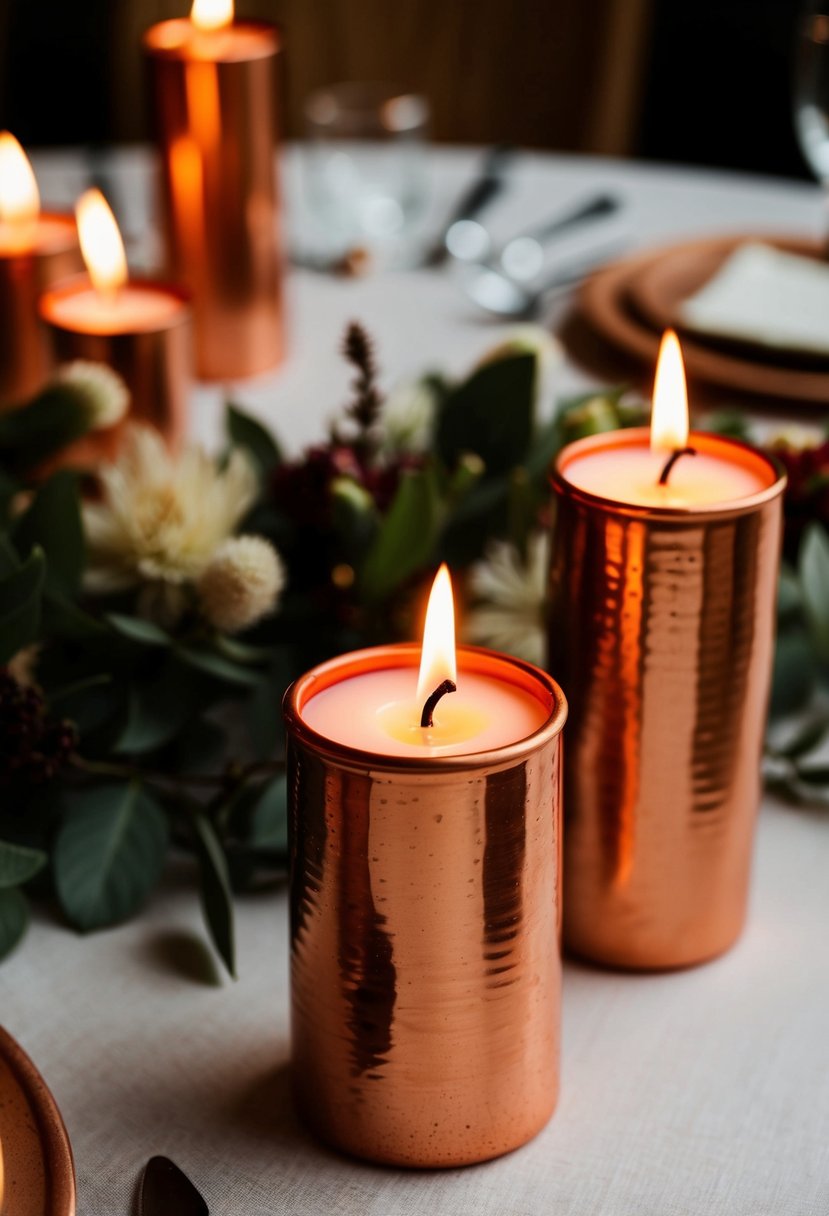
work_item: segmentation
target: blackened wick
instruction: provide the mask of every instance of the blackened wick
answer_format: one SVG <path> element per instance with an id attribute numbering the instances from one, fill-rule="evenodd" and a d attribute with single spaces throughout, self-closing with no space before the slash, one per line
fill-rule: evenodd
<path id="1" fill-rule="evenodd" d="M 659 478 L 659 485 L 666 485 L 670 474 L 675 464 L 681 457 L 687 455 L 694 456 L 698 453 L 695 448 L 689 446 L 673 451 L 663 468 Z"/>
<path id="2" fill-rule="evenodd" d="M 420 726 L 426 728 L 433 726 L 433 713 L 439 701 L 445 694 L 455 692 L 457 687 L 454 682 L 448 679 L 444 679 L 436 688 L 427 699 L 424 704 L 421 717 Z"/>

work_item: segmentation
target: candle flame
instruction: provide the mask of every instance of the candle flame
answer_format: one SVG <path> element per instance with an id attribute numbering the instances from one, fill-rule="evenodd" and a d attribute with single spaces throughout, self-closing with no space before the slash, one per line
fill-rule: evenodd
<path id="1" fill-rule="evenodd" d="M 234 5 L 233 0 L 193 0 L 191 12 L 191 19 L 193 23 L 199 30 L 208 31 L 219 29 L 232 24 L 234 13 Z"/>
<path id="2" fill-rule="evenodd" d="M 674 330 L 666 330 L 661 342 L 656 371 L 651 421 L 650 442 L 651 451 L 657 453 L 670 453 L 687 447 L 689 432 L 688 399 L 684 366 L 679 341 Z"/>
<path id="3" fill-rule="evenodd" d="M 40 207 L 39 193 L 34 174 L 27 156 L 17 139 L 6 130 L 0 133 L 0 221 L 21 226 L 31 223 L 38 218 Z"/>
<path id="4" fill-rule="evenodd" d="M 114 216 L 105 198 L 98 189 L 89 189 L 81 196 L 76 205 L 79 241 L 83 258 L 93 284 L 97 291 L 105 295 L 113 295 L 127 282 L 127 263 L 122 239 Z"/>
<path id="5" fill-rule="evenodd" d="M 451 579 L 447 566 L 442 563 L 434 580 L 429 599 L 424 629 L 417 689 L 417 700 L 422 703 L 442 681 L 448 679 L 455 683 L 457 671 L 456 663 L 454 609 Z"/>

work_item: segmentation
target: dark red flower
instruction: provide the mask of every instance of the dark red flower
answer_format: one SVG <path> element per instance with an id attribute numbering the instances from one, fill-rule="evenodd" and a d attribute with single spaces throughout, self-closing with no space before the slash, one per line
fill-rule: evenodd
<path id="1" fill-rule="evenodd" d="M 801 535 L 810 522 L 818 522 L 829 528 L 829 441 L 805 448 L 796 448 L 783 440 L 779 440 L 771 446 L 770 451 L 785 468 L 788 479 L 784 500 L 785 525 L 784 548 L 787 557 L 792 561 L 796 560 Z"/>
<path id="2" fill-rule="evenodd" d="M 6 668 L 0 668 L 0 789 L 18 786 L 23 789 L 50 781 L 61 771 L 76 745 L 76 733 L 71 724 L 50 715 L 40 693 L 33 688 L 20 686 Z"/>

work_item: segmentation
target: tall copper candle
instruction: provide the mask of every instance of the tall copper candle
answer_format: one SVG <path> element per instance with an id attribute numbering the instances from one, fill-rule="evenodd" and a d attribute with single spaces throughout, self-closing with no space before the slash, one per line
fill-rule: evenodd
<path id="1" fill-rule="evenodd" d="M 38 312 L 38 301 L 41 294 L 58 280 L 79 271 L 82 265 L 74 216 L 41 212 L 36 182 L 24 152 L 13 136 L 4 131 L 0 136 L 0 409 L 23 402 L 42 387 L 53 365 L 53 355 Z"/>
<path id="2" fill-rule="evenodd" d="M 280 41 L 276 28 L 263 22 L 233 22 L 233 3 L 196 1 L 191 17 L 163 22 L 150 28 L 144 36 L 156 135 L 161 155 L 164 199 L 171 274 L 187 286 L 194 304 L 197 373 L 204 379 L 219 380 L 248 377 L 273 367 L 282 357 L 283 319 L 276 177 L 275 80 Z"/>
<path id="3" fill-rule="evenodd" d="M 613 489 L 604 495 L 578 484 L 581 471 L 599 458 L 610 476 L 614 459 L 623 470 L 629 457 L 648 459 L 648 432 L 637 430 L 596 436 L 567 446 L 553 470 L 556 516 L 551 570 L 550 665 L 567 691 L 570 709 L 565 779 L 565 945 L 582 956 L 611 965 L 641 969 L 676 967 L 700 962 L 727 949 L 739 935 L 745 919 L 755 818 L 761 794 L 761 753 L 771 675 L 784 477 L 767 457 L 743 444 L 714 435 L 690 435 L 696 458 L 684 457 L 684 474 L 709 500 L 683 502 L 682 482 L 662 501 L 622 502 Z M 745 475 L 747 494 L 717 503 L 717 489 L 705 481 L 708 461 L 715 479 L 719 462 L 737 479 Z"/>
<path id="4" fill-rule="evenodd" d="M 354 1155 L 397 1165 L 431 1167 L 464 1165 L 506 1153 L 535 1135 L 551 1116 L 557 1099 L 560 1007 L 560 736 L 567 708 L 556 682 L 532 666 L 486 651 L 467 647 L 458 651 L 458 690 L 470 680 L 505 682 L 537 703 L 539 725 L 529 736 L 479 752 L 387 755 L 341 743 L 308 724 L 315 697 L 366 677 L 411 678 L 419 649 L 404 644 L 357 652 L 325 663 L 297 681 L 284 698 L 289 744 L 289 802 L 291 854 L 293 1073 L 296 1098 L 304 1117 L 324 1140 Z"/>

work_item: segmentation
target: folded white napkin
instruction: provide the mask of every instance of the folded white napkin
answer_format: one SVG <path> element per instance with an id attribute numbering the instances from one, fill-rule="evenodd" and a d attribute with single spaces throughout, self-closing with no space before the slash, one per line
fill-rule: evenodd
<path id="1" fill-rule="evenodd" d="M 736 338 L 778 349 L 829 355 L 829 263 L 779 250 L 760 242 L 742 244 L 726 260 L 714 276 L 698 291 L 683 302 L 679 310 L 679 318 L 684 326 L 709 335 Z"/>

